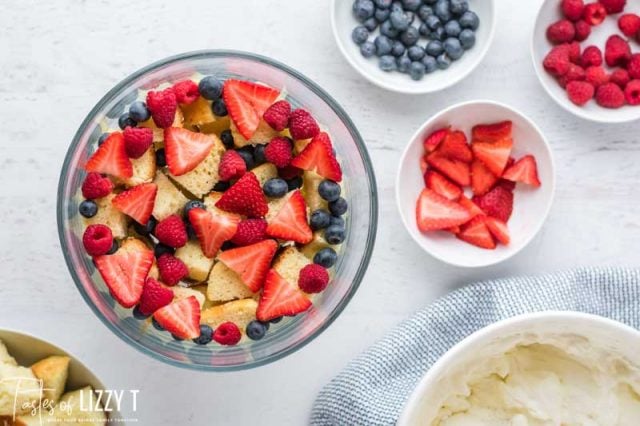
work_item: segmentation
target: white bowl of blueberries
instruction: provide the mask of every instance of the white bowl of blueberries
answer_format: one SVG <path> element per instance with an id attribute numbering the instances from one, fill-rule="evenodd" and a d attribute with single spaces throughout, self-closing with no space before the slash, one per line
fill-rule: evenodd
<path id="1" fill-rule="evenodd" d="M 439 91 L 456 83 L 472 72 L 485 56 L 493 38 L 495 23 L 494 0 L 332 0 L 331 13 L 333 31 L 339 48 L 349 63 L 362 75 L 371 82 L 385 89 L 408 94 L 421 94 Z"/>

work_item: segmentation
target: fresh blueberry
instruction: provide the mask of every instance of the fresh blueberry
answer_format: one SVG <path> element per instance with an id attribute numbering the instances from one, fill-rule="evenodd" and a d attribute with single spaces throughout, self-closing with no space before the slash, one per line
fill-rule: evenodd
<path id="1" fill-rule="evenodd" d="M 411 20 L 410 16 L 404 12 L 396 11 L 392 11 L 389 20 L 394 28 L 399 31 L 404 31 L 410 26 Z"/>
<path id="2" fill-rule="evenodd" d="M 400 0 L 396 0 L 392 2 L 391 8 L 391 12 L 397 11 L 402 12 L 404 11 L 404 8 L 401 1 Z"/>
<path id="3" fill-rule="evenodd" d="M 466 12 L 469 8 L 469 5 L 467 0 L 450 0 L 450 10 L 454 15 L 459 16 Z"/>
<path id="4" fill-rule="evenodd" d="M 356 0 L 353 5 L 353 11 L 355 16 L 358 21 L 363 22 L 374 15 L 375 11 L 375 6 L 372 0 Z"/>
<path id="5" fill-rule="evenodd" d="M 202 201 L 198 200 L 190 200 L 184 205 L 183 210 L 183 216 L 188 219 L 189 217 L 189 212 L 192 210 L 197 208 L 200 209 L 206 210 L 206 206 Z"/>
<path id="6" fill-rule="evenodd" d="M 367 41 L 360 46 L 360 51 L 362 56 L 366 58 L 370 58 L 375 55 L 376 49 L 374 43 Z"/>
<path id="7" fill-rule="evenodd" d="M 138 304 L 137 306 L 135 306 L 132 312 L 133 317 L 138 320 L 145 320 L 151 315 L 144 314 L 140 311 L 139 306 Z"/>
<path id="8" fill-rule="evenodd" d="M 154 248 L 154 254 L 156 258 L 158 258 L 164 254 L 174 254 L 175 250 L 171 247 L 163 244 L 162 243 L 158 243 Z"/>
<path id="9" fill-rule="evenodd" d="M 341 227 L 345 227 L 345 219 L 340 216 L 331 216 L 331 221 L 330 225 L 336 225 Z"/>
<path id="10" fill-rule="evenodd" d="M 374 0 L 375 6 L 379 9 L 387 9 L 391 7 L 392 1 L 393 0 Z"/>
<path id="11" fill-rule="evenodd" d="M 392 51 L 391 53 L 395 58 L 403 56 L 406 51 L 406 49 L 403 43 L 399 41 L 394 41 Z"/>
<path id="12" fill-rule="evenodd" d="M 464 52 L 460 42 L 457 38 L 447 38 L 443 44 L 444 49 L 447 55 L 454 61 L 459 59 L 463 56 Z"/>
<path id="13" fill-rule="evenodd" d="M 380 23 L 386 22 L 389 17 L 391 12 L 390 9 L 384 9 L 378 8 L 376 11 L 374 16 L 376 20 Z"/>
<path id="14" fill-rule="evenodd" d="M 324 233 L 324 238 L 329 244 L 334 245 L 341 244 L 344 240 L 346 236 L 345 230 L 343 227 L 335 226 L 329 226 Z"/>
<path id="15" fill-rule="evenodd" d="M 234 143 L 234 138 L 232 134 L 231 130 L 227 129 L 221 132 L 221 140 L 226 148 L 228 149 L 233 147 Z"/>
<path id="16" fill-rule="evenodd" d="M 419 17 L 423 22 L 430 16 L 434 14 L 433 8 L 425 4 L 423 4 L 423 5 L 419 7 L 418 12 L 417 11 Z"/>
<path id="17" fill-rule="evenodd" d="M 438 0 L 423 0 L 423 2 L 427 5 L 434 5 L 436 4 Z"/>
<path id="18" fill-rule="evenodd" d="M 356 26 L 352 32 L 352 39 L 357 45 L 361 45 L 362 43 L 366 42 L 369 36 L 369 30 L 364 26 Z"/>
<path id="19" fill-rule="evenodd" d="M 475 34 L 472 30 L 468 29 L 463 29 L 459 36 L 460 37 L 458 37 L 463 48 L 463 49 L 467 50 L 472 48 L 475 44 L 476 40 Z"/>
<path id="20" fill-rule="evenodd" d="M 444 28 L 442 26 L 437 28 L 430 34 L 430 39 L 433 40 L 443 41 L 445 39 L 446 35 Z"/>
<path id="21" fill-rule="evenodd" d="M 330 226 L 331 219 L 331 215 L 327 210 L 319 209 L 314 211 L 311 215 L 310 222 L 311 228 L 314 230 L 324 229 Z"/>
<path id="22" fill-rule="evenodd" d="M 368 31 L 373 31 L 377 28 L 379 24 L 375 17 L 371 17 L 364 22 L 363 25 Z"/>
<path id="23" fill-rule="evenodd" d="M 451 18 L 451 13 L 449 9 L 449 0 L 439 0 L 435 5 L 434 10 L 435 15 L 443 22 L 448 22 Z"/>
<path id="24" fill-rule="evenodd" d="M 407 73 L 412 62 L 407 56 L 402 56 L 398 58 L 397 57 L 396 63 L 397 61 L 397 68 L 399 72 L 403 73 Z"/>
<path id="25" fill-rule="evenodd" d="M 153 233 L 157 224 L 157 220 L 153 217 L 150 217 L 146 225 L 139 224 L 138 222 L 134 222 L 134 228 L 137 233 L 143 236 L 146 236 Z"/>
<path id="26" fill-rule="evenodd" d="M 102 133 L 98 139 L 97 144 L 98 142 L 98 146 L 102 145 L 106 139 L 110 136 L 110 133 Z"/>
<path id="27" fill-rule="evenodd" d="M 423 48 L 419 46 L 413 46 L 408 49 L 408 58 L 412 61 L 418 61 L 422 59 L 425 55 L 425 52 Z"/>
<path id="28" fill-rule="evenodd" d="M 186 223 L 185 226 L 189 240 L 197 240 L 197 234 L 191 223 Z"/>
<path id="29" fill-rule="evenodd" d="M 419 25 L 419 34 L 425 37 L 429 37 L 431 31 L 425 22 Z"/>
<path id="30" fill-rule="evenodd" d="M 288 190 L 288 186 L 286 181 L 280 178 L 273 178 L 266 181 L 263 187 L 263 191 L 266 196 L 273 198 L 280 198 L 287 194 Z"/>
<path id="31" fill-rule="evenodd" d="M 400 39 L 405 46 L 412 46 L 416 44 L 420 37 L 419 31 L 415 26 L 411 26 L 406 30 L 400 34 Z"/>
<path id="32" fill-rule="evenodd" d="M 193 338 L 193 342 L 199 345 L 206 345 L 210 343 L 213 339 L 214 330 L 208 325 L 204 324 L 200 324 L 200 336 L 194 339 Z"/>
<path id="33" fill-rule="evenodd" d="M 380 35 L 375 38 L 376 54 L 378 56 L 383 56 L 388 55 L 391 53 L 393 46 L 392 40 L 388 36 Z"/>
<path id="34" fill-rule="evenodd" d="M 336 251 L 332 248 L 328 247 L 320 250 L 315 254 L 313 259 L 314 263 L 328 269 L 335 265 L 338 257 Z"/>
<path id="35" fill-rule="evenodd" d="M 247 336 L 252 340 L 259 340 L 263 338 L 266 334 L 268 327 L 266 324 L 256 320 L 253 320 L 247 324 L 245 332 Z"/>
<path id="36" fill-rule="evenodd" d="M 329 202 L 335 201 L 339 198 L 341 193 L 341 189 L 340 185 L 333 181 L 324 179 L 326 180 L 321 181 L 318 187 L 318 192 L 321 198 Z"/>
<path id="37" fill-rule="evenodd" d="M 341 197 L 334 201 L 329 203 L 329 209 L 333 215 L 337 216 L 341 216 L 346 213 L 346 212 L 348 208 L 348 204 L 346 200 Z"/>
<path id="38" fill-rule="evenodd" d="M 394 28 L 390 21 L 391 20 L 387 20 L 382 23 L 380 27 L 380 32 L 381 34 L 393 39 L 397 38 L 399 34 L 398 30 Z"/>
<path id="39" fill-rule="evenodd" d="M 92 200 L 83 200 L 79 205 L 78 210 L 81 215 L 86 218 L 90 218 L 96 215 L 98 211 L 98 208 L 96 203 Z"/>
<path id="40" fill-rule="evenodd" d="M 295 176 L 295 177 L 286 181 L 288 186 L 289 191 L 291 191 L 302 187 L 303 182 L 302 177 L 298 176 Z"/>
<path id="41" fill-rule="evenodd" d="M 156 317 L 152 317 L 152 324 L 155 329 L 159 331 L 164 331 L 164 327 L 161 327 L 163 326 L 159 324 L 155 318 Z"/>
<path id="42" fill-rule="evenodd" d="M 223 84 L 219 79 L 214 76 L 206 76 L 200 81 L 198 86 L 199 92 L 204 99 L 211 100 L 215 100 L 219 98 L 222 94 L 223 88 Z"/>
<path id="43" fill-rule="evenodd" d="M 230 183 L 225 181 L 218 181 L 214 186 L 212 190 L 216 192 L 224 192 L 229 189 L 230 185 Z"/>
<path id="44" fill-rule="evenodd" d="M 212 104 L 212 110 L 215 115 L 219 117 L 223 117 L 228 115 L 228 113 L 225 102 L 222 98 L 221 98 L 214 100 Z"/>
<path id="45" fill-rule="evenodd" d="M 447 55 L 446 53 L 443 53 L 436 58 L 438 68 L 441 70 L 446 70 L 450 66 L 452 61 L 451 60 Z"/>
<path id="46" fill-rule="evenodd" d="M 425 65 L 421 62 L 416 61 L 411 64 L 409 71 L 409 74 L 412 79 L 416 81 L 417 81 L 421 80 L 424 76 L 425 72 Z"/>
<path id="47" fill-rule="evenodd" d="M 421 5 L 422 4 L 422 0 L 402 0 L 402 4 L 405 10 L 413 11 L 417 11 Z"/>
<path id="48" fill-rule="evenodd" d="M 166 162 L 166 156 L 165 151 L 162 147 L 161 149 L 159 149 L 155 152 L 156 160 L 156 165 L 159 167 L 164 167 L 167 165 Z"/>
<path id="49" fill-rule="evenodd" d="M 276 324 L 280 322 L 282 322 L 280 321 L 284 318 L 282 317 L 279 317 L 272 319 L 268 322 L 272 324 Z"/>
<path id="50" fill-rule="evenodd" d="M 260 144 L 255 147 L 253 154 L 255 165 L 260 165 L 266 162 L 265 151 L 265 145 L 261 144 Z"/>
<path id="51" fill-rule="evenodd" d="M 428 74 L 434 72 L 438 68 L 436 59 L 432 56 L 426 55 L 421 61 L 425 67 L 425 73 Z"/>
<path id="52" fill-rule="evenodd" d="M 446 34 L 451 37 L 456 37 L 460 34 L 462 30 L 460 25 L 457 21 L 453 20 L 447 22 L 444 27 L 445 31 Z"/>
<path id="53" fill-rule="evenodd" d="M 118 123 L 119 127 L 123 130 L 127 127 L 134 127 L 137 125 L 136 121 L 135 121 L 131 118 L 129 113 L 124 113 L 118 118 Z"/>
<path id="54" fill-rule="evenodd" d="M 464 28 L 470 29 L 475 31 L 479 26 L 479 19 L 477 15 L 472 11 L 468 11 L 463 13 L 459 20 L 461 27 Z"/>
<path id="55" fill-rule="evenodd" d="M 255 162 L 253 156 L 253 148 L 250 146 L 246 146 L 235 151 L 242 157 L 246 165 L 247 170 L 251 170 L 255 165 Z"/>
<path id="56" fill-rule="evenodd" d="M 112 245 L 112 246 L 108 252 L 106 253 L 110 255 L 116 253 L 119 248 L 119 244 L 117 240 L 114 239 Z"/>
<path id="57" fill-rule="evenodd" d="M 145 102 L 137 101 L 132 103 L 129 110 L 129 114 L 131 118 L 137 122 L 144 122 L 150 118 L 150 112 L 147 107 Z"/>
<path id="58" fill-rule="evenodd" d="M 444 50 L 443 46 L 441 42 L 436 40 L 432 40 L 427 44 L 425 49 L 427 54 L 431 56 L 436 57 L 441 54 Z"/>
<path id="59" fill-rule="evenodd" d="M 397 68 L 395 57 L 391 55 L 385 55 L 380 57 L 379 62 L 379 68 L 383 71 L 388 72 L 395 71 Z"/>
<path id="60" fill-rule="evenodd" d="M 427 26 L 429 29 L 433 31 L 442 26 L 442 24 L 439 18 L 435 15 L 429 15 L 425 21 L 424 22 Z"/>

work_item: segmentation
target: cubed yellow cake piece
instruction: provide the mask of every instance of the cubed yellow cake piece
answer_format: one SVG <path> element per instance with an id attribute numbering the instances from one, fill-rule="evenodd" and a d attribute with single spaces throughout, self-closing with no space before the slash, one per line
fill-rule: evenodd
<path id="1" fill-rule="evenodd" d="M 184 189 L 198 198 L 211 191 L 212 187 L 219 181 L 219 177 L 218 170 L 221 157 L 225 150 L 224 146 L 218 137 L 212 134 L 208 136 L 213 139 L 214 145 L 209 154 L 199 165 L 189 172 L 180 176 L 169 175 L 173 180 Z"/>
<path id="2" fill-rule="evenodd" d="M 301 247 L 301 251 L 306 257 L 312 260 L 317 252 L 323 249 L 331 246 L 324 238 L 324 231 L 317 231 L 313 233 L 313 240 L 309 243 Z M 337 246 L 333 248 L 337 250 Z"/>
<path id="3" fill-rule="evenodd" d="M 105 413 L 101 406 L 96 407 L 96 403 L 97 397 L 93 389 L 89 385 L 87 387 L 71 392 L 64 394 L 60 400 L 60 406 L 65 406 L 67 410 L 56 410 L 56 417 L 59 421 L 61 425 L 74 424 L 85 426 L 104 426 L 107 422 L 107 418 Z"/>
<path id="4" fill-rule="evenodd" d="M 269 126 L 264 120 L 261 120 L 259 125 L 252 137 L 248 140 L 244 138 L 232 121 L 230 123 L 230 129 L 234 138 L 234 145 L 237 147 L 243 147 L 249 145 L 267 144 L 275 137 L 279 136 L 280 134 Z"/>
<path id="5" fill-rule="evenodd" d="M 278 177 L 278 171 L 276 167 L 271 163 L 265 163 L 261 165 L 252 169 L 251 171 L 257 178 L 260 183 L 261 188 L 269 179 Z"/>
<path id="6" fill-rule="evenodd" d="M 294 246 L 289 246 L 282 251 L 277 257 L 273 264 L 273 268 L 290 284 L 297 285 L 300 272 L 302 268 L 311 263 L 311 261 L 305 256 Z"/>
<path id="7" fill-rule="evenodd" d="M 303 174 L 303 188 L 302 192 L 310 212 L 320 209 L 328 210 L 328 203 L 319 195 L 318 188 L 319 184 L 325 179 L 313 171 L 305 171 Z"/>
<path id="8" fill-rule="evenodd" d="M 207 280 L 210 271 L 215 261 L 205 256 L 201 249 L 200 243 L 197 241 L 189 241 L 186 245 L 176 250 L 175 255 L 176 257 L 184 262 L 189 271 L 188 277 L 193 280 L 199 282 L 203 282 Z"/>
<path id="9" fill-rule="evenodd" d="M 134 237 L 129 237 L 124 240 L 118 250 L 118 253 L 133 253 L 145 250 L 151 250 L 143 241 Z"/>
<path id="10" fill-rule="evenodd" d="M 0 340 L 0 364 L 4 363 L 13 365 L 17 365 L 16 361 L 10 354 L 4 343 Z"/>
<path id="11" fill-rule="evenodd" d="M 153 135 L 154 146 L 159 147 L 164 146 L 164 129 L 157 127 L 153 121 L 154 119 L 150 118 L 146 121 L 138 124 L 139 127 L 144 127 L 152 129 Z M 171 127 L 183 127 L 184 117 L 182 112 L 180 108 L 178 108 L 175 115 L 174 120 Z"/>
<path id="12" fill-rule="evenodd" d="M 212 113 L 211 102 L 199 96 L 195 101 L 188 105 L 180 105 L 184 118 L 183 126 L 186 128 L 193 131 L 201 131 L 202 128 L 212 125 L 219 119 Z"/>
<path id="13" fill-rule="evenodd" d="M 69 370 L 70 358 L 66 356 L 51 356 L 32 365 L 31 370 L 37 378 L 42 380 L 43 386 L 43 396 L 52 403 L 56 403 L 64 392 Z"/>
<path id="14" fill-rule="evenodd" d="M 0 364 L 0 416 L 9 416 L 25 414 L 29 411 L 27 406 L 37 404 L 40 400 L 40 387 L 39 380 L 36 378 L 31 369 L 25 367 L 8 364 Z"/>
<path id="15" fill-rule="evenodd" d="M 155 257 L 154 258 L 153 263 L 149 271 L 148 276 L 156 280 L 159 280 L 159 271 Z"/>
<path id="16" fill-rule="evenodd" d="M 95 216 L 91 218 L 83 218 L 86 227 L 93 224 L 104 224 L 110 228 L 114 237 L 119 239 L 127 237 L 127 227 L 128 221 L 127 216 L 122 213 L 112 205 L 112 201 L 115 196 L 113 193 L 105 197 L 95 200 L 98 210 Z"/>
<path id="17" fill-rule="evenodd" d="M 253 293 L 243 282 L 237 273 L 230 269 L 221 262 L 216 262 L 209 276 L 207 291 L 207 298 L 213 302 L 223 302 L 238 299 L 242 299 L 252 297 Z"/>
<path id="18" fill-rule="evenodd" d="M 205 292 L 206 286 L 185 287 L 177 285 L 172 288 L 174 295 L 174 301 L 178 301 L 189 297 L 194 296 L 200 305 L 201 309 L 205 306 L 206 298 Z"/>
<path id="19" fill-rule="evenodd" d="M 294 142 L 293 153 L 296 155 L 302 152 L 311 141 L 311 139 L 303 139 L 299 140 L 295 140 Z"/>
<path id="20" fill-rule="evenodd" d="M 157 186 L 157 193 L 152 214 L 159 222 L 174 214 L 181 214 L 185 204 L 188 202 L 188 198 L 177 188 L 163 172 L 157 171 L 154 182 Z"/>
<path id="21" fill-rule="evenodd" d="M 253 299 L 243 299 L 225 303 L 221 305 L 211 307 L 202 311 L 201 318 L 201 322 L 210 326 L 214 329 L 221 324 L 228 321 L 235 323 L 244 335 L 247 324 L 251 321 L 255 319 L 258 303 Z"/>

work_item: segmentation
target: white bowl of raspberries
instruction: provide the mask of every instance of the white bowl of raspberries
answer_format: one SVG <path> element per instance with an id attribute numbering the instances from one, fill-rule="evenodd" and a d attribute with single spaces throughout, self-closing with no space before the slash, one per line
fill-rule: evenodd
<path id="1" fill-rule="evenodd" d="M 540 9 L 533 34 L 532 52 L 535 69 L 544 88 L 555 101 L 568 111 L 584 119 L 606 123 L 618 123 L 632 121 L 640 118 L 640 4 L 629 3 L 625 0 L 601 0 L 589 2 L 582 0 L 546 0 Z"/>

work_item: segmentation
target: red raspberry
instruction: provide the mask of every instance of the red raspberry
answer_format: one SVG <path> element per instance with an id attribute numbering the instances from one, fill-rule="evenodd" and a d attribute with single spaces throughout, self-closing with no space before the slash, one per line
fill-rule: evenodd
<path id="1" fill-rule="evenodd" d="M 572 42 L 575 37 L 575 29 L 574 25 L 571 21 L 567 20 L 561 20 L 549 26 L 547 30 L 547 37 L 550 42 L 554 44 L 558 44 Z"/>
<path id="2" fill-rule="evenodd" d="M 139 311 L 144 315 L 151 315 L 156 311 L 172 302 L 174 295 L 172 290 L 164 286 L 154 279 L 148 276 L 144 284 L 143 290 L 139 304 Z"/>
<path id="3" fill-rule="evenodd" d="M 315 264 L 309 264 L 302 268 L 299 274 L 298 284 L 301 290 L 307 293 L 320 293 L 326 288 L 329 282 L 329 275 L 326 269 L 319 265 Z"/>
<path id="4" fill-rule="evenodd" d="M 241 331 L 235 323 L 231 322 L 224 322 L 217 327 L 214 333 L 213 338 L 216 342 L 222 345 L 232 346 L 238 344 L 242 337 Z"/>
<path id="5" fill-rule="evenodd" d="M 563 45 L 568 50 L 569 58 L 570 62 L 580 65 L 581 55 L 581 46 L 579 42 L 574 42 Z"/>
<path id="6" fill-rule="evenodd" d="M 632 55 L 627 65 L 627 70 L 629 75 L 631 79 L 640 79 L 640 54 L 637 53 Z"/>
<path id="7" fill-rule="evenodd" d="M 559 78 L 560 85 L 565 88 L 567 84 L 573 81 L 581 81 L 585 79 L 585 70 L 581 67 L 572 63 L 569 68 L 569 71 L 563 76 Z"/>
<path id="8" fill-rule="evenodd" d="M 168 285 L 172 286 L 178 283 L 179 281 L 187 276 L 189 272 L 187 267 L 181 260 L 170 254 L 166 253 L 157 258 L 157 264 L 162 281 Z"/>
<path id="9" fill-rule="evenodd" d="M 622 33 L 629 37 L 633 37 L 637 34 L 640 29 L 640 18 L 638 15 L 630 13 L 631 14 L 625 14 L 620 17 L 618 21 L 618 25 Z"/>
<path id="10" fill-rule="evenodd" d="M 583 20 L 582 20 L 575 22 L 575 40 L 580 42 L 585 40 L 590 36 L 591 32 L 591 26 Z"/>
<path id="11" fill-rule="evenodd" d="M 602 23 L 607 16 L 607 12 L 605 8 L 602 4 L 595 2 L 597 3 L 591 3 L 585 6 L 583 14 L 583 18 L 588 24 L 592 26 L 596 26 Z"/>
<path id="12" fill-rule="evenodd" d="M 608 38 L 605 48 L 605 60 L 607 65 L 611 67 L 620 66 L 624 67 L 631 58 L 631 52 L 629 44 L 625 39 L 617 35 L 613 35 Z"/>
<path id="13" fill-rule="evenodd" d="M 270 142 L 265 148 L 264 153 L 267 160 L 279 168 L 284 168 L 290 164 L 292 157 L 292 147 L 290 141 L 283 137 L 276 137 L 270 141 Z"/>
<path id="14" fill-rule="evenodd" d="M 162 91 L 152 91 L 148 92 L 146 100 L 147 106 L 152 116 L 154 123 L 161 128 L 166 128 L 171 126 L 175 118 L 175 114 L 177 109 L 177 101 L 176 96 L 172 88 L 168 88 Z"/>
<path id="15" fill-rule="evenodd" d="M 90 256 L 99 256 L 107 254 L 110 250 L 113 244 L 113 236 L 110 228 L 101 224 L 94 224 L 87 227 L 83 235 L 82 241 L 85 249 Z"/>
<path id="16" fill-rule="evenodd" d="M 607 83 L 597 88 L 596 95 L 596 100 L 599 105 L 603 107 L 608 108 L 614 109 L 622 107 L 625 103 L 625 96 L 621 88 L 617 85 L 613 83 Z"/>
<path id="17" fill-rule="evenodd" d="M 624 9 L 626 4 L 626 0 L 599 0 L 599 3 L 603 5 L 606 10 L 608 14 L 614 14 L 622 12 Z"/>
<path id="18" fill-rule="evenodd" d="M 94 172 L 90 172 L 86 177 L 83 183 L 81 188 L 84 199 L 95 199 L 103 197 L 111 193 L 114 186 L 110 179 L 101 175 L 100 173 Z"/>
<path id="19" fill-rule="evenodd" d="M 570 65 L 569 57 L 569 53 L 566 45 L 561 45 L 553 48 L 547 55 L 544 60 L 543 65 L 546 70 L 554 76 L 559 77 L 565 74 L 569 71 Z"/>
<path id="20" fill-rule="evenodd" d="M 241 177 L 246 173 L 247 169 L 245 162 L 238 152 L 231 150 L 224 153 L 221 159 L 219 167 L 219 176 L 221 180 L 226 181 L 233 179 L 237 179 Z"/>
<path id="21" fill-rule="evenodd" d="M 187 105 L 192 103 L 197 100 L 200 95 L 198 87 L 196 83 L 191 80 L 185 80 L 178 82 L 173 85 L 173 92 L 175 93 L 176 99 L 178 103 Z"/>
<path id="22" fill-rule="evenodd" d="M 594 97 L 595 90 L 594 86 L 590 83 L 582 81 L 573 81 L 568 83 L 567 88 L 567 93 L 570 100 L 576 105 L 581 106 L 585 104 Z"/>
<path id="23" fill-rule="evenodd" d="M 622 89 L 624 89 L 630 80 L 630 78 L 629 74 L 626 70 L 622 69 L 617 69 L 611 74 L 609 79 L 611 83 L 615 83 L 617 85 Z"/>
<path id="24" fill-rule="evenodd" d="M 289 117 L 291 113 L 291 106 L 286 100 L 282 100 L 275 103 L 268 108 L 264 113 L 263 117 L 266 123 L 272 128 L 277 131 L 282 131 L 289 126 Z"/>
<path id="25" fill-rule="evenodd" d="M 188 242 L 188 237 L 185 224 L 180 216 L 175 214 L 166 218 L 158 223 L 155 228 L 154 234 L 159 241 L 164 244 L 174 248 L 182 247 Z"/>
<path id="26" fill-rule="evenodd" d="M 128 157 L 136 159 L 142 157 L 153 143 L 153 132 L 151 128 L 137 127 L 126 127 L 123 133 L 125 145 L 125 149 Z"/>
<path id="27" fill-rule="evenodd" d="M 293 139 L 298 140 L 307 139 L 315 137 L 320 131 L 319 127 L 315 119 L 305 110 L 301 109 L 297 109 L 290 114 L 289 121 L 289 127 L 290 133 Z"/>
<path id="28" fill-rule="evenodd" d="M 602 53 L 600 49 L 596 46 L 589 46 L 582 52 L 581 62 L 582 66 L 587 67 L 594 66 L 598 67 L 602 65 L 603 61 Z"/>
<path id="29" fill-rule="evenodd" d="M 566 18 L 572 21 L 578 21 L 582 17 L 584 9 L 584 4 L 583 0 L 562 0 L 561 7 L 562 11 Z"/>
<path id="30" fill-rule="evenodd" d="M 239 246 L 245 246 L 257 243 L 266 239 L 267 222 L 263 219 L 246 219 L 239 223 L 236 233 L 231 240 L 232 243 Z"/>
<path id="31" fill-rule="evenodd" d="M 632 80 L 625 86 L 624 93 L 627 104 L 635 106 L 640 104 L 640 80 Z"/>
<path id="32" fill-rule="evenodd" d="M 599 66 L 593 66 L 587 68 L 585 72 L 585 80 L 590 83 L 596 88 L 601 85 L 609 82 L 609 77 L 607 73 L 603 67 Z"/>

